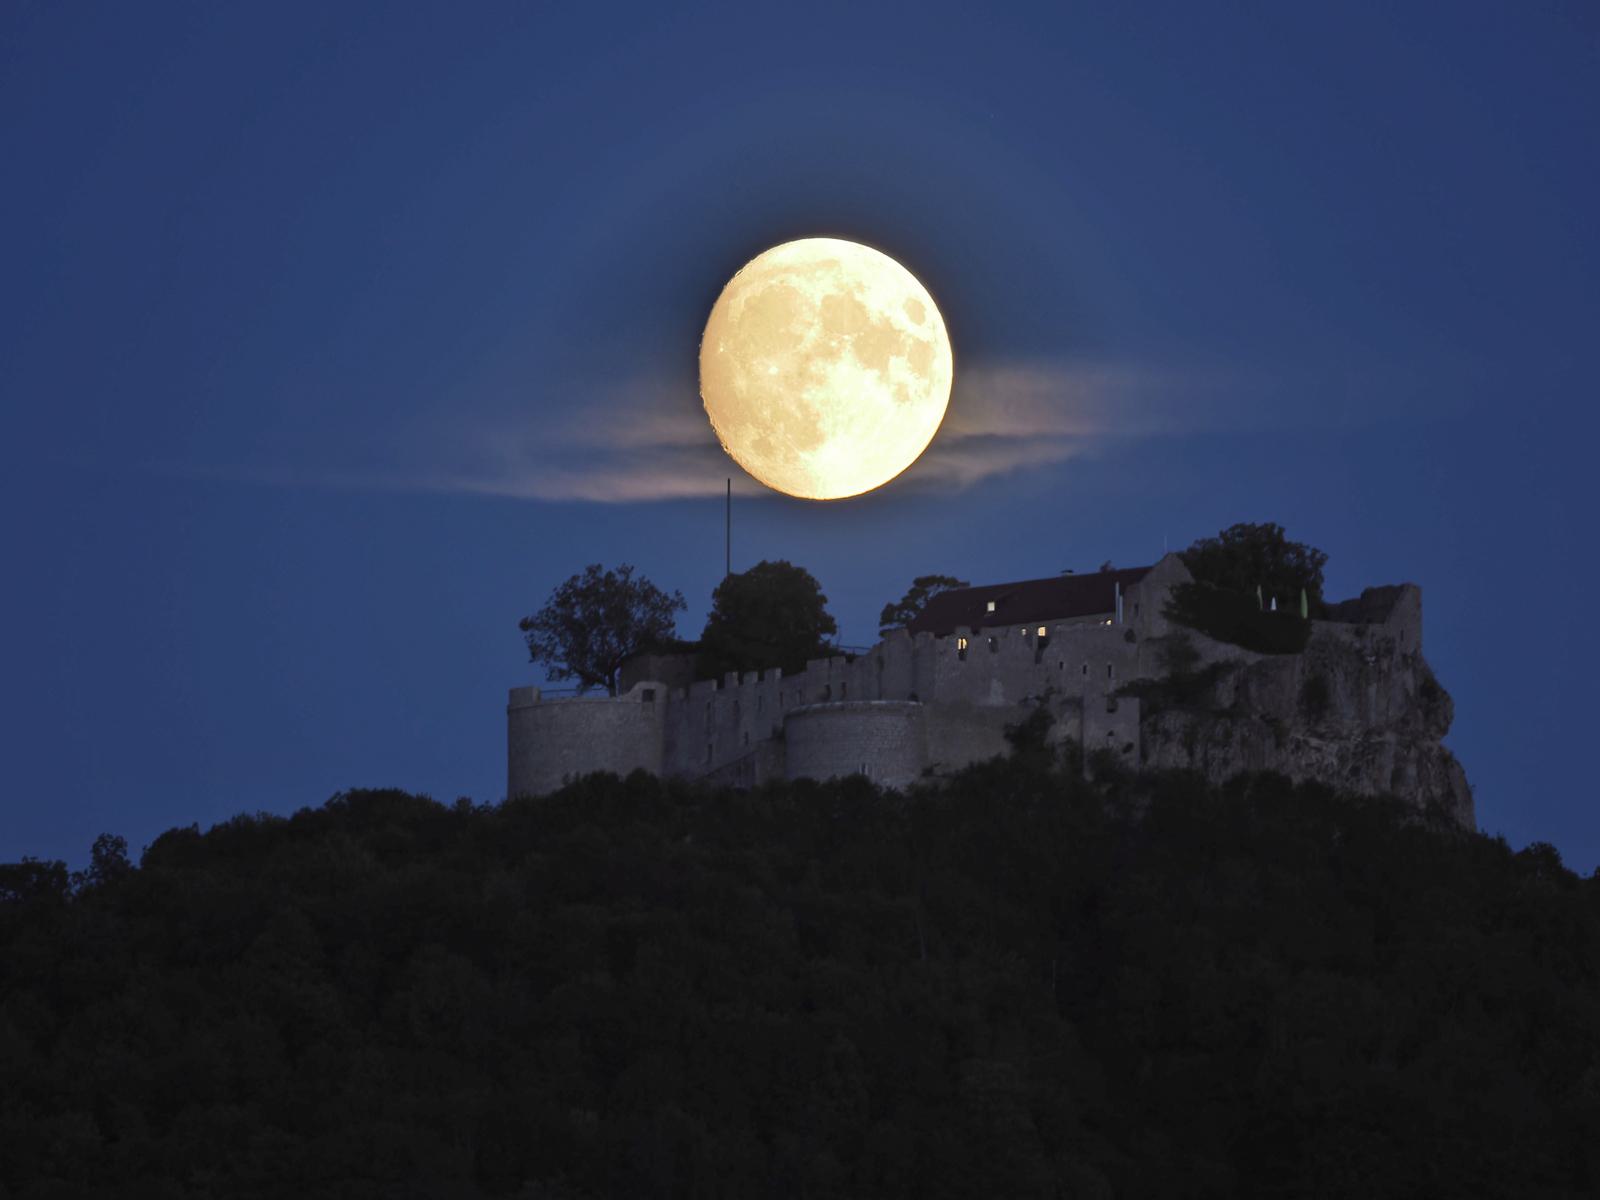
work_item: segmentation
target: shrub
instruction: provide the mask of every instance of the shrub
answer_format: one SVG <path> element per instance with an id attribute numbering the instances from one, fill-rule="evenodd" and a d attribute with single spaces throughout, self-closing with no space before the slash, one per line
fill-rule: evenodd
<path id="1" fill-rule="evenodd" d="M 1290 612 L 1263 612 L 1253 594 L 1232 591 L 1202 583 L 1184 583 L 1174 588 L 1164 614 L 1170 619 L 1216 639 L 1264 654 L 1301 653 L 1309 639 L 1311 623 Z"/>

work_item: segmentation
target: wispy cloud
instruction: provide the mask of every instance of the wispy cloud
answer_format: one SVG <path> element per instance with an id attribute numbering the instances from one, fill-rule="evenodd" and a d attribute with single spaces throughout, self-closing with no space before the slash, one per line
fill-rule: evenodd
<path id="1" fill-rule="evenodd" d="M 719 446 L 692 386 L 667 386 L 643 373 L 628 382 L 570 389 L 583 399 L 564 409 L 504 404 L 497 415 L 458 408 L 421 424 L 393 425 L 380 444 L 366 443 L 360 463 L 328 462 L 338 443 L 322 440 L 317 451 L 320 467 L 307 462 L 264 464 L 197 472 L 285 485 L 484 494 L 540 501 L 627 503 L 717 496 L 731 474 L 735 490 L 755 495 L 765 490 L 739 470 Z M 891 486 L 910 491 L 959 491 L 1000 476 L 1046 468 L 1095 452 L 1114 440 L 1209 430 L 1260 428 L 1282 422 L 1282 382 L 1214 372 L 1038 361 L 1003 364 L 962 363 L 946 420 L 925 453 Z"/>
<path id="2" fill-rule="evenodd" d="M 696 397 L 637 383 L 596 395 L 595 402 L 552 422 L 548 418 L 502 419 L 429 441 L 438 460 L 419 468 L 413 486 L 542 500 L 631 502 L 719 495 L 730 471 L 746 491 L 760 490 L 738 471 L 719 447 Z M 1111 436 L 1137 433 L 1158 423 L 1149 397 L 1161 387 L 1154 373 L 1036 363 L 1001 367 L 972 366 L 961 371 L 946 420 L 926 452 L 895 486 L 920 490 L 963 489 L 993 477 L 1063 462 L 1086 452 Z"/>

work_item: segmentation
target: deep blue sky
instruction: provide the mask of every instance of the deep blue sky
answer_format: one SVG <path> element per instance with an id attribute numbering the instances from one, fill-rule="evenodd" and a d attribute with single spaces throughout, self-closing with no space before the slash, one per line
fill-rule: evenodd
<path id="1" fill-rule="evenodd" d="M 122 832 L 136 851 L 169 826 L 316 804 L 351 785 L 501 798 L 505 689 L 534 680 L 515 623 L 585 563 L 627 561 L 691 601 L 681 632 L 697 635 L 722 559 L 721 458 L 697 405 L 698 330 L 723 281 L 760 248 L 805 233 L 855 237 L 899 257 L 940 300 L 956 347 L 957 395 L 928 461 L 872 497 L 821 506 L 742 491 L 735 508 L 735 565 L 788 557 L 819 576 L 848 643 L 872 640 L 878 609 L 918 573 L 948 570 L 978 582 L 1143 561 L 1239 520 L 1276 520 L 1328 552 L 1331 596 L 1403 579 L 1424 587 L 1426 653 L 1457 702 L 1452 744 L 1476 788 L 1480 825 L 1518 845 L 1548 839 L 1580 873 L 1600 865 L 1596 772 L 1595 357 L 1600 321 L 1600 19 L 1593 4 L 1139 5 L 774 6 L 8 4 L 0 12 L 0 854 L 83 859 L 99 831 Z"/>

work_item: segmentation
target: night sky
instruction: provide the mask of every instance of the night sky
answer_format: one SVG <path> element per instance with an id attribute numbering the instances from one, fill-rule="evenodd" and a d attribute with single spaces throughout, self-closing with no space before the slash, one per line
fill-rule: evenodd
<path id="1" fill-rule="evenodd" d="M 785 557 L 818 576 L 847 644 L 873 641 L 878 610 L 923 572 L 992 581 L 1147 562 L 1236 521 L 1276 521 L 1329 553 L 1329 597 L 1408 579 L 1424 588 L 1425 653 L 1457 704 L 1453 733 L 1486 832 L 1554 843 L 1581 874 L 1600 866 L 1594 465 L 1600 317 L 1600 12 L 1591 3 L 1041 6 L 756 6 L 60 4 L 13 0 L 0 9 L 0 854 L 84 859 L 98 832 L 122 833 L 135 853 L 167 827 L 319 804 L 341 788 L 376 785 L 498 802 L 504 790 L 505 690 L 538 680 L 515 623 L 588 562 L 627 563 L 690 601 L 679 632 L 696 637 L 723 564 L 723 479 L 735 474 L 733 567 Z M 697 336 L 723 281 L 765 246 L 812 234 L 877 245 L 913 270 L 941 304 L 956 353 L 951 413 L 924 461 L 879 493 L 827 505 L 783 499 L 744 479 L 715 445 L 696 396 Z"/>

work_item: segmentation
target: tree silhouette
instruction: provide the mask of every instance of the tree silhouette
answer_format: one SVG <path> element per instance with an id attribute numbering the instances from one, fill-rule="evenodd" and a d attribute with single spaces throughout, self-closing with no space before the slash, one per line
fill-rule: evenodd
<path id="1" fill-rule="evenodd" d="M 970 586 L 968 582 L 948 575 L 933 574 L 916 577 L 905 595 L 900 601 L 885 605 L 879 618 L 880 636 L 892 629 L 908 625 L 920 615 L 932 597 L 943 591 Z"/>
<path id="2" fill-rule="evenodd" d="M 674 614 L 687 606 L 680 592 L 664 593 L 626 563 L 612 570 L 593 563 L 580 575 L 573 576 L 555 589 L 542 609 L 519 621 L 532 661 L 544 664 L 553 680 L 578 679 L 582 687 L 604 687 L 615 696 L 619 669 L 627 658 L 674 635 Z"/>
<path id="3" fill-rule="evenodd" d="M 712 608 L 700 641 L 699 671 L 702 677 L 720 678 L 724 672 L 760 670 L 779 666 L 786 673 L 801 671 L 808 659 L 824 656 L 831 650 L 827 639 L 837 633 L 837 624 L 826 608 L 827 599 L 815 578 L 802 568 L 781 560 L 761 562 L 743 573 L 729 574 L 713 592 Z"/>
<path id="4" fill-rule="evenodd" d="M 1297 605 L 1303 588 L 1312 607 L 1322 603 L 1323 571 L 1328 555 L 1312 546 L 1286 539 L 1284 528 L 1274 523 L 1239 523 L 1222 530 L 1217 537 L 1198 539 L 1180 555 L 1197 582 L 1228 591 L 1254 597 L 1259 586 L 1266 597 L 1278 596 L 1280 603 Z"/>

